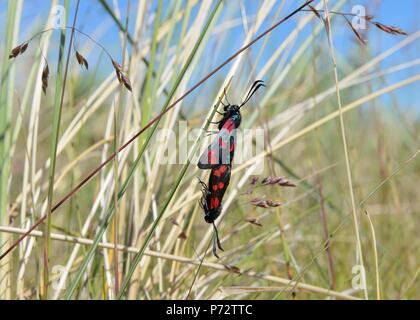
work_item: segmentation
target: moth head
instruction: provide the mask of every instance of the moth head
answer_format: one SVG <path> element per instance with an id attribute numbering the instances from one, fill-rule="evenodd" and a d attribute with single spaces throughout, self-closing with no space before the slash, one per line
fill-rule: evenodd
<path id="1" fill-rule="evenodd" d="M 237 105 L 226 105 L 228 106 L 224 106 L 224 111 L 227 112 L 235 112 L 239 110 L 241 108 Z"/>

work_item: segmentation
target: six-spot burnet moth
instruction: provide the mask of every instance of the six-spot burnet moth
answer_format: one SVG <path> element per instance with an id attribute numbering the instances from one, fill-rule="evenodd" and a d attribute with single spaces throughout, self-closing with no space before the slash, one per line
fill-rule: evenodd
<path id="1" fill-rule="evenodd" d="M 240 105 L 231 105 L 228 100 L 225 93 L 225 97 L 227 104 L 221 102 L 224 107 L 224 112 L 217 112 L 223 116 L 221 120 L 217 122 L 219 131 L 216 137 L 199 159 L 198 164 L 199 169 L 211 169 L 208 185 L 199 179 L 202 186 L 202 197 L 200 200 L 200 205 L 204 211 L 205 222 L 213 224 L 214 229 L 213 246 L 213 254 L 218 258 L 216 251 L 216 246 L 223 251 L 219 239 L 215 221 L 220 214 L 222 209 L 222 200 L 230 181 L 231 173 L 231 164 L 233 160 L 235 149 L 236 129 L 240 126 L 241 120 L 241 115 L 240 110 L 250 99 L 260 87 L 266 87 L 261 79 L 254 82 L 243 101 Z"/>

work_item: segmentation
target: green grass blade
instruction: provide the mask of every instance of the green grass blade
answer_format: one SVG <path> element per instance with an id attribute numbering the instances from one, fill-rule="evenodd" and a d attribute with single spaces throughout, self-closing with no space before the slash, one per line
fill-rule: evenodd
<path id="1" fill-rule="evenodd" d="M 14 95 L 15 68 L 8 56 L 13 46 L 16 42 L 18 34 L 18 27 L 15 31 L 15 24 L 20 18 L 20 13 L 22 5 L 22 1 L 13 1 L 8 2 L 6 36 L 6 43 L 4 49 L 4 55 L 2 65 L 0 96 L 0 224 L 3 225 L 7 224 L 8 187 L 9 183 L 11 167 L 11 129 L 12 111 Z M 0 267 L 0 294 L 5 292 L 5 299 L 10 290 L 5 288 L 7 280 L 7 272 L 8 266 Z M 3 242 L 3 238 L 7 240 L 8 236 L 3 237 L 0 233 L 0 246 Z M 8 263 L 3 261 L 2 263 Z"/>
<path id="2" fill-rule="evenodd" d="M 44 230 L 44 262 L 43 285 L 42 298 L 47 299 L 48 297 L 49 269 L 49 260 L 51 224 L 51 214 L 54 191 L 54 182 L 56 166 L 57 151 L 62 111 L 64 99 L 66 78 L 72 46 L 73 32 L 70 41 L 65 69 L 64 68 L 64 54 L 66 35 L 66 29 L 62 29 L 60 37 L 60 44 L 58 57 L 57 70 L 56 84 L 54 100 L 53 123 L 50 145 L 50 150 L 49 155 L 51 162 L 49 173 L 48 195 L 47 220 Z M 69 1 L 65 0 L 65 12 L 68 12 L 69 5 Z M 76 21 L 78 7 L 76 10 L 75 21 Z"/>

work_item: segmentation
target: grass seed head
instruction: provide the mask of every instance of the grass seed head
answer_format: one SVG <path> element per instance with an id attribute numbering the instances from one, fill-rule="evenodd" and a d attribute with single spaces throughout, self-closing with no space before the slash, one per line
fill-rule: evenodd
<path id="1" fill-rule="evenodd" d="M 118 81 L 122 84 L 123 84 L 131 93 L 132 89 L 131 83 L 128 77 L 123 73 L 121 65 L 116 62 L 115 60 L 111 59 L 113 66 L 115 70 Z"/>
<path id="2" fill-rule="evenodd" d="M 45 94 L 46 94 L 46 90 L 48 86 L 49 71 L 49 67 L 47 62 L 45 62 L 45 65 L 43 69 L 42 76 L 41 81 L 42 79 L 42 89 L 44 93 Z"/>
<path id="3" fill-rule="evenodd" d="M 178 238 L 182 240 L 186 240 L 187 238 L 187 236 L 183 230 L 178 236 Z"/>
<path id="4" fill-rule="evenodd" d="M 361 44 L 366 45 L 366 41 L 364 40 L 359 32 L 354 27 L 351 21 L 346 17 L 345 18 L 345 19 L 350 28 L 355 35 L 357 39 L 358 39 Z"/>
<path id="5" fill-rule="evenodd" d="M 281 186 L 288 187 L 296 187 L 296 184 L 295 184 L 291 181 L 283 177 L 278 177 L 268 176 L 261 181 L 261 185 L 273 185 L 277 184 Z"/>
<path id="6" fill-rule="evenodd" d="M 9 55 L 9 59 L 15 58 L 16 57 L 24 53 L 28 47 L 28 43 L 24 43 L 22 44 L 21 44 L 12 49 L 11 53 Z"/>
<path id="7" fill-rule="evenodd" d="M 385 25 L 376 21 L 371 22 L 378 28 L 383 31 L 390 34 L 397 35 L 407 35 L 409 34 L 400 28 L 393 26 L 391 26 Z"/>
<path id="8" fill-rule="evenodd" d="M 245 220 L 250 223 L 257 226 L 261 227 L 263 226 L 261 222 L 260 223 L 259 219 L 252 217 L 248 217 L 250 218 L 246 218 Z"/>
<path id="9" fill-rule="evenodd" d="M 240 274 L 241 274 L 241 272 L 240 268 L 236 267 L 237 266 L 228 265 L 224 265 L 225 268 L 229 271 L 233 273 Z"/>
<path id="10" fill-rule="evenodd" d="M 266 200 L 262 198 L 256 198 L 252 200 L 251 199 L 250 203 L 255 206 L 263 208 L 277 207 L 281 205 L 281 204 L 282 203 L 269 200 Z"/>
<path id="11" fill-rule="evenodd" d="M 86 59 L 85 59 L 83 55 L 81 55 L 77 50 L 76 53 L 76 58 L 78 62 L 81 66 L 85 66 L 85 67 L 88 71 L 88 63 Z"/>

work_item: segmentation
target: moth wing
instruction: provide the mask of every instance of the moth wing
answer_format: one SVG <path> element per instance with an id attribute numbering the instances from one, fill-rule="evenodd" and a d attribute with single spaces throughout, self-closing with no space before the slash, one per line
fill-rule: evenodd
<path id="1" fill-rule="evenodd" d="M 213 169 L 212 168 L 209 179 L 209 184 L 208 186 L 210 194 L 210 209 L 215 210 L 221 208 L 222 200 L 230 182 L 231 172 L 231 164 L 223 164 Z"/>
<path id="2" fill-rule="evenodd" d="M 218 132 L 218 133 L 213 142 L 209 145 L 207 149 L 200 157 L 197 165 L 201 169 L 211 169 L 215 168 L 220 165 L 225 164 L 231 164 L 231 160 L 233 159 L 234 146 L 236 139 L 236 130 L 230 130 L 224 127 Z"/>

